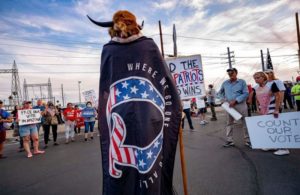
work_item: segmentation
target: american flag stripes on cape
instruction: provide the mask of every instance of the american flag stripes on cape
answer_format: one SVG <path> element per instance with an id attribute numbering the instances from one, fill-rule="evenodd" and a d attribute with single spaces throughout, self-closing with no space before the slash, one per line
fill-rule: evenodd
<path id="1" fill-rule="evenodd" d="M 103 195 L 110 195 L 125 194 L 136 195 L 166 195 L 173 194 L 172 184 L 173 176 L 173 170 L 181 116 L 181 105 L 179 96 L 177 90 L 170 73 L 156 45 L 152 39 L 141 36 L 133 41 L 122 43 L 115 41 L 111 41 L 103 47 L 101 61 L 99 99 L 99 125 L 102 157 L 103 179 Z"/>

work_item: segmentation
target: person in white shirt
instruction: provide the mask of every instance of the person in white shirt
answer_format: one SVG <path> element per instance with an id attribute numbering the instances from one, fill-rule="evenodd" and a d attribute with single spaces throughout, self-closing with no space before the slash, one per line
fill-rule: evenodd
<path id="1" fill-rule="evenodd" d="M 192 123 L 190 110 L 191 104 L 189 99 L 185 100 L 182 100 L 183 112 L 185 113 L 185 117 L 182 120 L 182 129 L 184 129 L 184 123 L 186 117 L 187 119 L 189 124 L 190 130 L 194 130 L 193 124 Z"/>

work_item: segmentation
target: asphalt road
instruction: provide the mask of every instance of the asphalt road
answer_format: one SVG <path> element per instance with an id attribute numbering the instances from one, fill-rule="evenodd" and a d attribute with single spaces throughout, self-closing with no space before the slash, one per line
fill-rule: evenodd
<path id="1" fill-rule="evenodd" d="M 188 180 L 188 190 L 191 195 L 281 195 L 300 195 L 300 150 L 291 150 L 291 154 L 287 156 L 276 156 L 269 152 L 264 152 L 260 150 L 253 150 L 244 146 L 242 139 L 242 133 L 239 129 L 239 125 L 237 124 L 234 132 L 236 147 L 228 148 L 223 148 L 224 138 L 225 113 L 217 111 L 218 121 L 209 123 L 205 126 L 199 126 L 200 119 L 194 118 L 193 121 L 196 131 L 192 132 L 185 129 L 183 135 L 184 139 L 186 164 Z M 56 195 L 60 194 L 85 195 L 101 194 L 102 185 L 101 178 L 101 157 L 99 141 L 98 137 L 92 141 L 84 142 L 82 136 L 76 137 L 76 142 L 65 145 L 62 138 L 64 134 L 60 134 L 60 146 L 53 146 L 51 141 L 44 155 L 35 156 L 31 159 L 27 159 L 24 153 L 17 152 L 18 148 L 18 144 L 10 142 L 6 145 L 5 154 L 9 157 L 4 160 L 0 160 L 0 195 L 6 195 L 31 194 Z M 183 194 L 183 189 L 179 155 L 179 150 L 177 150 L 173 182 L 177 194 Z"/>

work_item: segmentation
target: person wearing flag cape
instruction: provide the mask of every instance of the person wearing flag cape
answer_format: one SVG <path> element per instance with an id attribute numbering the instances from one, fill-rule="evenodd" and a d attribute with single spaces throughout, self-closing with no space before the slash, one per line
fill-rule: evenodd
<path id="1" fill-rule="evenodd" d="M 102 27 L 108 27 L 111 40 L 103 46 L 101 58 L 99 93 L 99 126 L 102 158 L 103 178 L 103 195 L 110 195 L 125 194 L 136 195 L 165 195 L 174 194 L 173 186 L 172 182 L 175 156 L 181 117 L 181 107 L 180 98 L 168 68 L 157 46 L 152 39 L 142 35 L 141 30 L 143 26 L 137 24 L 135 15 L 125 9 L 117 12 L 113 15 L 113 21 L 109 22 L 98 22 L 88 17 L 95 24 Z"/>

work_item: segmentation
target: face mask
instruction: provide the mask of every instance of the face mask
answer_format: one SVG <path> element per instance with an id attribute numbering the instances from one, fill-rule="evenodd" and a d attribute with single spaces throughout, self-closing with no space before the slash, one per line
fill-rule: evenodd
<path id="1" fill-rule="evenodd" d="M 89 103 L 87 106 L 88 107 L 90 107 L 88 108 L 92 107 Z"/>

